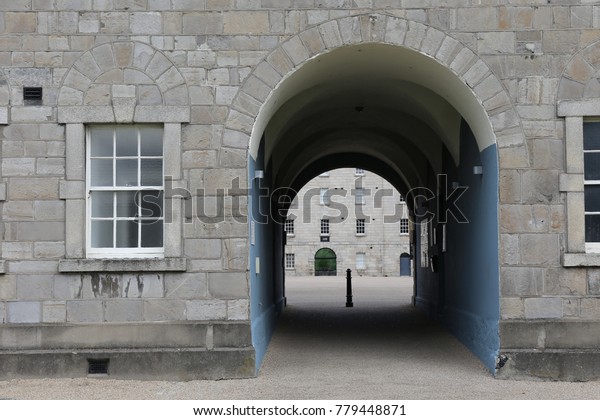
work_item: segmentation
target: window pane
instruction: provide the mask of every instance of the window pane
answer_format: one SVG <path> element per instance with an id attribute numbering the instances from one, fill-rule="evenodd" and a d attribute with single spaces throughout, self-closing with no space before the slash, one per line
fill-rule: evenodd
<path id="1" fill-rule="evenodd" d="M 584 150 L 600 150 L 600 122 L 585 122 L 583 126 L 584 144 Z"/>
<path id="2" fill-rule="evenodd" d="M 159 186 L 163 185 L 162 178 L 162 159 L 141 159 L 141 186 Z"/>
<path id="3" fill-rule="evenodd" d="M 600 153 L 585 153 L 584 156 L 585 180 L 600 180 Z"/>
<path id="4" fill-rule="evenodd" d="M 600 212 L 600 185 L 584 185 L 585 203 L 585 212 Z"/>
<path id="5" fill-rule="evenodd" d="M 116 156 L 138 156 L 137 139 L 137 129 L 133 127 L 120 127 L 116 129 Z"/>
<path id="6" fill-rule="evenodd" d="M 95 191 L 91 193 L 92 208 L 91 215 L 93 217 L 102 217 L 104 218 L 109 217 L 113 217 L 113 192 Z"/>
<path id="7" fill-rule="evenodd" d="M 137 159 L 120 159 L 116 161 L 116 186 L 138 186 L 137 175 Z"/>
<path id="8" fill-rule="evenodd" d="M 321 233 L 322 235 L 326 235 L 330 233 L 329 230 L 329 220 L 327 219 L 322 219 L 321 222 Z"/>
<path id="9" fill-rule="evenodd" d="M 132 221 L 124 221 L 120 220 L 122 221 L 117 221 L 117 236 L 116 245 L 118 248 L 122 248 L 137 247 L 138 241 L 138 222 L 134 220 Z"/>
<path id="10" fill-rule="evenodd" d="M 133 217 L 137 216 L 138 212 L 138 208 L 135 201 L 136 197 L 136 191 L 118 191 L 117 194 L 117 217 Z"/>
<path id="11" fill-rule="evenodd" d="M 585 242 L 600 242 L 600 215 L 585 215 Z"/>
<path id="12" fill-rule="evenodd" d="M 161 128 L 157 127 L 144 127 L 140 128 L 141 142 L 141 156 L 163 156 L 163 149 L 162 142 L 163 132 Z"/>
<path id="13" fill-rule="evenodd" d="M 91 143 L 91 148 L 90 155 L 93 157 L 113 157 L 113 132 L 112 128 L 104 127 L 90 127 Z"/>
<path id="14" fill-rule="evenodd" d="M 400 220 L 400 233 L 403 234 L 408 234 L 409 232 L 409 223 L 408 219 L 404 218 Z"/>
<path id="15" fill-rule="evenodd" d="M 93 220 L 91 223 L 91 246 L 95 248 L 113 248 L 113 220 Z"/>
<path id="16" fill-rule="evenodd" d="M 149 247 L 163 247 L 163 220 L 144 220 L 141 225 L 142 229 L 142 242 L 141 246 L 146 248 Z"/>
<path id="17" fill-rule="evenodd" d="M 295 268 L 295 254 L 291 253 L 287 253 L 285 259 L 285 264 L 286 268 L 292 269 Z"/>
<path id="18" fill-rule="evenodd" d="M 141 217 L 163 217 L 163 195 L 162 191 L 151 190 L 149 191 L 143 191 L 139 192 L 138 200 L 141 207 Z"/>
<path id="19" fill-rule="evenodd" d="M 110 159 L 91 159 L 91 186 L 113 186 L 113 161 Z"/>

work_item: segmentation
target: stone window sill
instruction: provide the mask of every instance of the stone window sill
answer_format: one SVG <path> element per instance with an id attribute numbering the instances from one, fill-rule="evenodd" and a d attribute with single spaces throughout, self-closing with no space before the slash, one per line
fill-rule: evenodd
<path id="1" fill-rule="evenodd" d="M 159 272 L 182 272 L 187 270 L 187 260 L 184 258 L 152 258 L 150 259 L 62 259 L 59 263 L 59 272 Z"/>
<path id="2" fill-rule="evenodd" d="M 562 265 L 565 267 L 591 267 L 600 266 L 600 254 L 582 253 L 565 253 L 562 257 Z"/>

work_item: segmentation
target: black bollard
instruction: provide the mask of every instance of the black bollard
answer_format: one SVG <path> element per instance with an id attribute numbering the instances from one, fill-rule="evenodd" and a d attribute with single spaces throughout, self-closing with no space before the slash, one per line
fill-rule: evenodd
<path id="1" fill-rule="evenodd" d="M 347 288 L 346 303 L 346 307 L 353 307 L 352 296 L 352 292 L 351 273 L 351 269 L 347 269 L 347 278 L 346 276 L 347 282 Z"/>

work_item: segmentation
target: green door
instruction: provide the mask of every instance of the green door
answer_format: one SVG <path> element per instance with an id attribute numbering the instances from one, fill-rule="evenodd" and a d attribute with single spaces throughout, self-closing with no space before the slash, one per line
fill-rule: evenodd
<path id="1" fill-rule="evenodd" d="M 336 255 L 334 251 L 328 248 L 322 248 L 316 252 L 315 257 L 315 276 L 335 276 L 337 273 L 337 268 Z"/>

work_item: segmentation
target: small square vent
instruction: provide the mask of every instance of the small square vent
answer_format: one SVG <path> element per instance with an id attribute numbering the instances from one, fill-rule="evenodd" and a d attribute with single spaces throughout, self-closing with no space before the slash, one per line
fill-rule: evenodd
<path id="1" fill-rule="evenodd" d="M 23 99 L 25 104 L 41 104 L 43 96 L 43 87 L 23 87 Z"/>
<path id="2" fill-rule="evenodd" d="M 108 375 L 109 359 L 88 359 L 88 375 Z"/>

